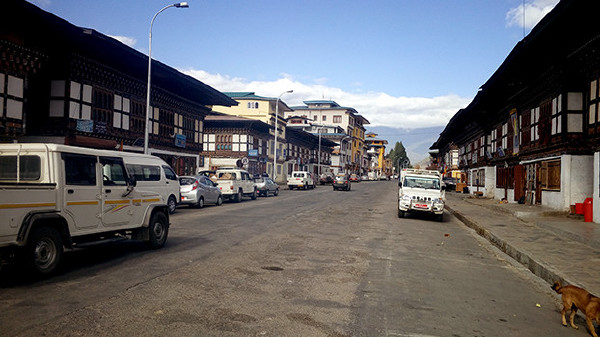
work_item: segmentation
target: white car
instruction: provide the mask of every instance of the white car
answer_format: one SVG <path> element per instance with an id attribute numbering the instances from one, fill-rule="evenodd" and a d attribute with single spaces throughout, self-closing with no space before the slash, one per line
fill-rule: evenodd
<path id="1" fill-rule="evenodd" d="M 294 188 L 301 189 L 299 188 L 308 189 L 308 188 L 315 189 L 315 182 L 312 173 L 305 171 L 294 171 L 288 176 L 287 183 L 288 187 L 291 191 Z"/>
<path id="2" fill-rule="evenodd" d="M 183 176 L 179 177 L 181 198 L 180 203 L 181 204 L 202 208 L 206 204 L 214 204 L 219 206 L 223 203 L 223 199 L 221 191 L 217 185 L 207 177 L 203 175 L 197 176 Z"/>

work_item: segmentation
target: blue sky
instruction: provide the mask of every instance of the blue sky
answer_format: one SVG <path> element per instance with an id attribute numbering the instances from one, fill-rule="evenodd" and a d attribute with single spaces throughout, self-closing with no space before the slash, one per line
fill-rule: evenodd
<path id="1" fill-rule="evenodd" d="M 276 97 L 283 92 L 291 89 L 295 92 L 281 98 L 290 106 L 301 105 L 304 100 L 331 99 L 344 106 L 352 106 L 370 121 L 372 127 L 387 127 L 409 129 L 444 126 L 453 115 L 471 101 L 480 86 L 491 76 L 515 45 L 559 0 L 306 0 L 202 1 L 190 0 L 188 9 L 170 8 L 158 15 L 153 26 L 152 57 L 196 78 L 220 91 L 252 91 L 262 96 Z M 151 19 L 156 12 L 172 2 L 157 0 L 30 0 L 36 5 L 76 25 L 93 29 L 116 38 L 144 53 L 148 53 L 148 34 Z"/>

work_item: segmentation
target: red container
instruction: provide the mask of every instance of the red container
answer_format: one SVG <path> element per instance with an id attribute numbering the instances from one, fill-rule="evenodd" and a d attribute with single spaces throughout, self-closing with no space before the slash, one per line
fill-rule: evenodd
<path id="1" fill-rule="evenodd" d="M 584 221 L 587 222 L 592 222 L 593 220 L 593 199 L 591 198 L 586 198 L 584 202 Z"/>
<path id="2" fill-rule="evenodd" d="M 575 214 L 583 215 L 584 213 L 584 204 L 582 203 L 576 203 L 575 205 L 576 209 Z"/>

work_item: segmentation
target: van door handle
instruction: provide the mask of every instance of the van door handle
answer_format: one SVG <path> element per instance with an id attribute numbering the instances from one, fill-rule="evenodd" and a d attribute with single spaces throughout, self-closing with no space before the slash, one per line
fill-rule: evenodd
<path id="1" fill-rule="evenodd" d="M 68 190 L 67 191 L 68 194 L 73 194 L 74 192 L 74 190 L 70 189 Z"/>
<path id="2" fill-rule="evenodd" d="M 111 193 L 111 191 L 112 190 L 109 189 L 105 190 L 105 193 Z"/>

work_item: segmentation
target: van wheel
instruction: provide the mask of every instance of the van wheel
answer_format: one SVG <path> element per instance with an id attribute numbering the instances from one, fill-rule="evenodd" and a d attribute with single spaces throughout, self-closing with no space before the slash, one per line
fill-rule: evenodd
<path id="1" fill-rule="evenodd" d="M 254 189 L 252 194 L 251 197 L 252 200 L 256 200 L 257 198 L 257 193 L 256 189 Z"/>
<path id="2" fill-rule="evenodd" d="M 177 205 L 176 200 L 174 196 L 170 196 L 167 203 L 168 207 L 169 214 L 174 214 L 176 210 Z"/>
<path id="3" fill-rule="evenodd" d="M 55 271 L 62 257 L 63 249 L 62 240 L 57 230 L 50 227 L 42 227 L 33 232 L 26 247 L 26 255 L 25 257 L 30 271 L 39 276 L 49 275 Z"/>
<path id="4" fill-rule="evenodd" d="M 399 208 L 398 211 L 398 218 L 403 218 L 405 213 L 405 212 L 400 210 Z"/>
<path id="5" fill-rule="evenodd" d="M 149 232 L 149 239 L 147 243 L 150 248 L 154 249 L 161 248 L 165 243 L 167 239 L 168 235 L 168 223 L 167 216 L 160 212 L 156 212 L 151 218 L 148 230 Z"/>
<path id="6" fill-rule="evenodd" d="M 219 196 L 217 200 L 216 205 L 218 206 L 222 205 L 223 201 L 223 200 L 222 196 Z"/>

